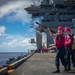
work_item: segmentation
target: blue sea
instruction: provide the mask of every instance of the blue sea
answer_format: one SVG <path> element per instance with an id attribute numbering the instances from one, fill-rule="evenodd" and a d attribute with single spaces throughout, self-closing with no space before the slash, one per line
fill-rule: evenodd
<path id="1" fill-rule="evenodd" d="M 5 65 L 6 61 L 10 59 L 8 58 L 15 58 L 15 59 L 19 56 L 20 56 L 24 54 L 28 54 L 25 52 L 0 52 L 0 67 L 4 65 Z"/>

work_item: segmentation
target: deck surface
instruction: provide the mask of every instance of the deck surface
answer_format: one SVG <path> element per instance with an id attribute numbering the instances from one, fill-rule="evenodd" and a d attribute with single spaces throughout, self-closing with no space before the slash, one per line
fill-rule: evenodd
<path id="1" fill-rule="evenodd" d="M 43 54 L 39 53 L 35 53 L 34 55 L 25 62 L 20 66 L 18 68 L 14 70 L 15 71 L 10 74 L 11 75 L 51 75 L 49 74 L 53 75 L 55 74 L 53 73 L 52 72 L 56 70 L 55 64 L 54 63 L 55 57 L 55 53 L 45 53 Z M 58 73 L 54 75 L 64 75 L 62 74 L 71 75 L 75 75 L 75 68 L 72 67 L 72 70 L 68 72 L 63 72 L 63 66 L 61 65 L 60 67 L 61 73 Z"/>

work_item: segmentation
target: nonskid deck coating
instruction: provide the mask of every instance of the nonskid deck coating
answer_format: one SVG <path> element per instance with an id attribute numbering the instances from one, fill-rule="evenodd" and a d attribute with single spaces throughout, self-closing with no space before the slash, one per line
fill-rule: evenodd
<path id="1" fill-rule="evenodd" d="M 51 75 L 49 74 L 53 75 L 55 74 L 51 72 L 56 70 L 56 68 L 54 63 L 55 57 L 55 53 L 45 53 L 43 54 L 39 53 L 35 53 L 34 55 L 25 62 L 20 66 L 12 73 L 9 75 Z M 63 66 L 61 65 L 60 67 L 61 73 L 57 73 L 57 75 L 63 75 L 64 74 L 69 75 L 67 74 L 71 75 L 75 75 L 75 68 L 72 67 L 72 70 L 69 72 L 63 72 Z"/>

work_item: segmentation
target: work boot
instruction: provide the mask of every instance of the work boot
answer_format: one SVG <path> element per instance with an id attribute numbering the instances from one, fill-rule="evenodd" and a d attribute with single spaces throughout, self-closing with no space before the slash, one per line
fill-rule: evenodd
<path id="1" fill-rule="evenodd" d="M 53 71 L 52 73 L 60 73 L 60 70 L 55 70 L 57 71 Z"/>
<path id="2" fill-rule="evenodd" d="M 64 70 L 62 70 L 67 72 L 68 70 L 66 66 L 64 66 Z"/>
<path id="3" fill-rule="evenodd" d="M 71 70 L 70 66 L 66 69 L 69 71 Z"/>
<path id="4" fill-rule="evenodd" d="M 60 73 L 60 71 L 59 66 L 56 66 L 57 70 L 52 72 L 53 73 Z"/>

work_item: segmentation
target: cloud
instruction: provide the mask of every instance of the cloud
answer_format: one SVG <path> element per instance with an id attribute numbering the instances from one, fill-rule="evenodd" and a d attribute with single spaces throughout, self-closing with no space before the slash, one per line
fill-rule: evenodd
<path id="1" fill-rule="evenodd" d="M 9 35 L 5 38 L 8 39 L 13 39 L 15 37 L 11 35 Z"/>
<path id="2" fill-rule="evenodd" d="M 0 26 L 0 36 L 5 33 L 6 28 L 4 27 L 6 26 Z"/>
<path id="3" fill-rule="evenodd" d="M 0 8 L 0 18 L 2 18 L 7 15 L 8 15 L 7 18 L 8 21 L 13 21 L 18 20 L 22 22 L 23 23 L 28 22 L 30 18 L 30 17 L 24 9 L 24 4 L 26 3 L 21 1 L 17 1 L 15 2 L 9 2 L 9 3 L 4 5 L 1 7 Z M 15 13 L 13 15 L 9 15 L 12 13 Z M 28 2 L 27 4 L 29 4 Z M 26 4 L 26 6 L 27 6 L 27 5 Z"/>
<path id="4" fill-rule="evenodd" d="M 35 37 L 25 37 L 25 36 L 21 36 L 21 35 L 7 35 L 5 36 L 6 37 L 1 39 L 0 41 L 2 42 L 0 43 L 0 51 L 2 50 L 3 52 L 4 50 L 8 52 L 9 50 L 10 52 L 14 52 L 16 48 L 16 52 L 18 52 L 21 51 L 22 48 L 22 51 L 27 52 L 28 51 L 28 49 L 35 49 L 35 46 L 32 45 L 29 43 L 29 41 L 31 38 L 35 38 Z M 4 37 L 4 36 L 3 37 Z"/>
<path id="5" fill-rule="evenodd" d="M 11 0 L 0 0 L 0 6 L 5 5 L 3 4 L 9 3 L 7 2 Z"/>
<path id="6" fill-rule="evenodd" d="M 24 24 L 27 22 L 31 21 L 30 20 L 31 15 L 28 14 L 24 9 L 24 8 L 29 6 L 33 4 L 33 3 L 32 0 L 4 0 L 6 1 L 2 0 L 0 0 L 0 19 L 5 18 L 6 20 L 6 21 L 10 22 L 17 21 L 18 20 Z M 22 51 L 27 51 L 27 49 L 31 49 L 36 48 L 30 44 L 29 41 L 31 38 L 35 38 L 33 34 L 30 34 L 30 32 L 33 32 L 33 29 L 26 31 L 28 32 L 24 35 L 26 36 L 17 35 L 13 35 L 5 34 L 6 27 L 2 26 L 0 26 L 0 36 L 1 34 L 0 39 L 0 51 L 7 51 L 5 52 L 10 51 L 10 52 L 13 51 L 13 53 L 16 49 L 17 52 Z M 37 3 L 37 2 L 40 0 L 33 0 L 34 1 L 36 1 L 36 5 Z"/>
<path id="7" fill-rule="evenodd" d="M 37 4 L 38 4 L 39 0 L 6 0 L 5 2 L 4 1 L 1 1 L 1 2 L 3 5 L 0 7 L 0 18 L 3 18 L 4 16 L 7 16 L 7 21 L 15 21 L 15 20 L 18 20 L 21 21 L 24 25 L 25 23 L 30 21 L 30 17 L 32 16 L 28 14 L 24 9 L 24 8 L 29 7 L 30 5 L 34 4 L 34 2 Z M 12 13 L 13 15 L 10 15 Z M 4 3 L 4 4 L 3 3 Z"/>
<path id="8" fill-rule="evenodd" d="M 29 50 L 27 49 L 36 49 L 34 48 L 36 47 L 29 43 L 29 41 L 30 39 L 35 38 L 34 32 L 35 33 L 34 31 L 33 33 L 34 29 L 30 29 L 26 31 L 26 34 L 22 35 L 13 34 L 15 35 L 11 34 L 7 34 L 5 33 L 6 27 L 4 26 L 0 26 L 0 35 L 1 33 L 0 40 L 0 52 L 15 52 L 16 49 L 16 52 L 21 52 L 19 51 L 26 52 Z"/>
<path id="9" fill-rule="evenodd" d="M 9 35 L 6 37 L 6 41 L 8 38 L 8 41 L 7 42 L 3 42 L 2 45 L 10 47 L 14 47 L 19 46 L 17 47 L 21 46 L 25 46 L 30 45 L 29 40 L 32 38 L 29 37 L 25 38 L 24 36 L 16 35 Z"/>
<path id="10" fill-rule="evenodd" d="M 23 1 L 27 2 L 28 2 L 28 1 L 36 4 L 37 5 L 38 5 L 40 1 L 43 1 L 41 0 L 0 0 L 0 6 L 7 4 L 9 3 L 7 2 L 14 2 L 18 1 L 25 2 Z"/>
<path id="11" fill-rule="evenodd" d="M 32 27 L 31 29 L 26 30 L 25 36 L 27 37 L 31 37 L 35 35 L 35 31 Z"/>

